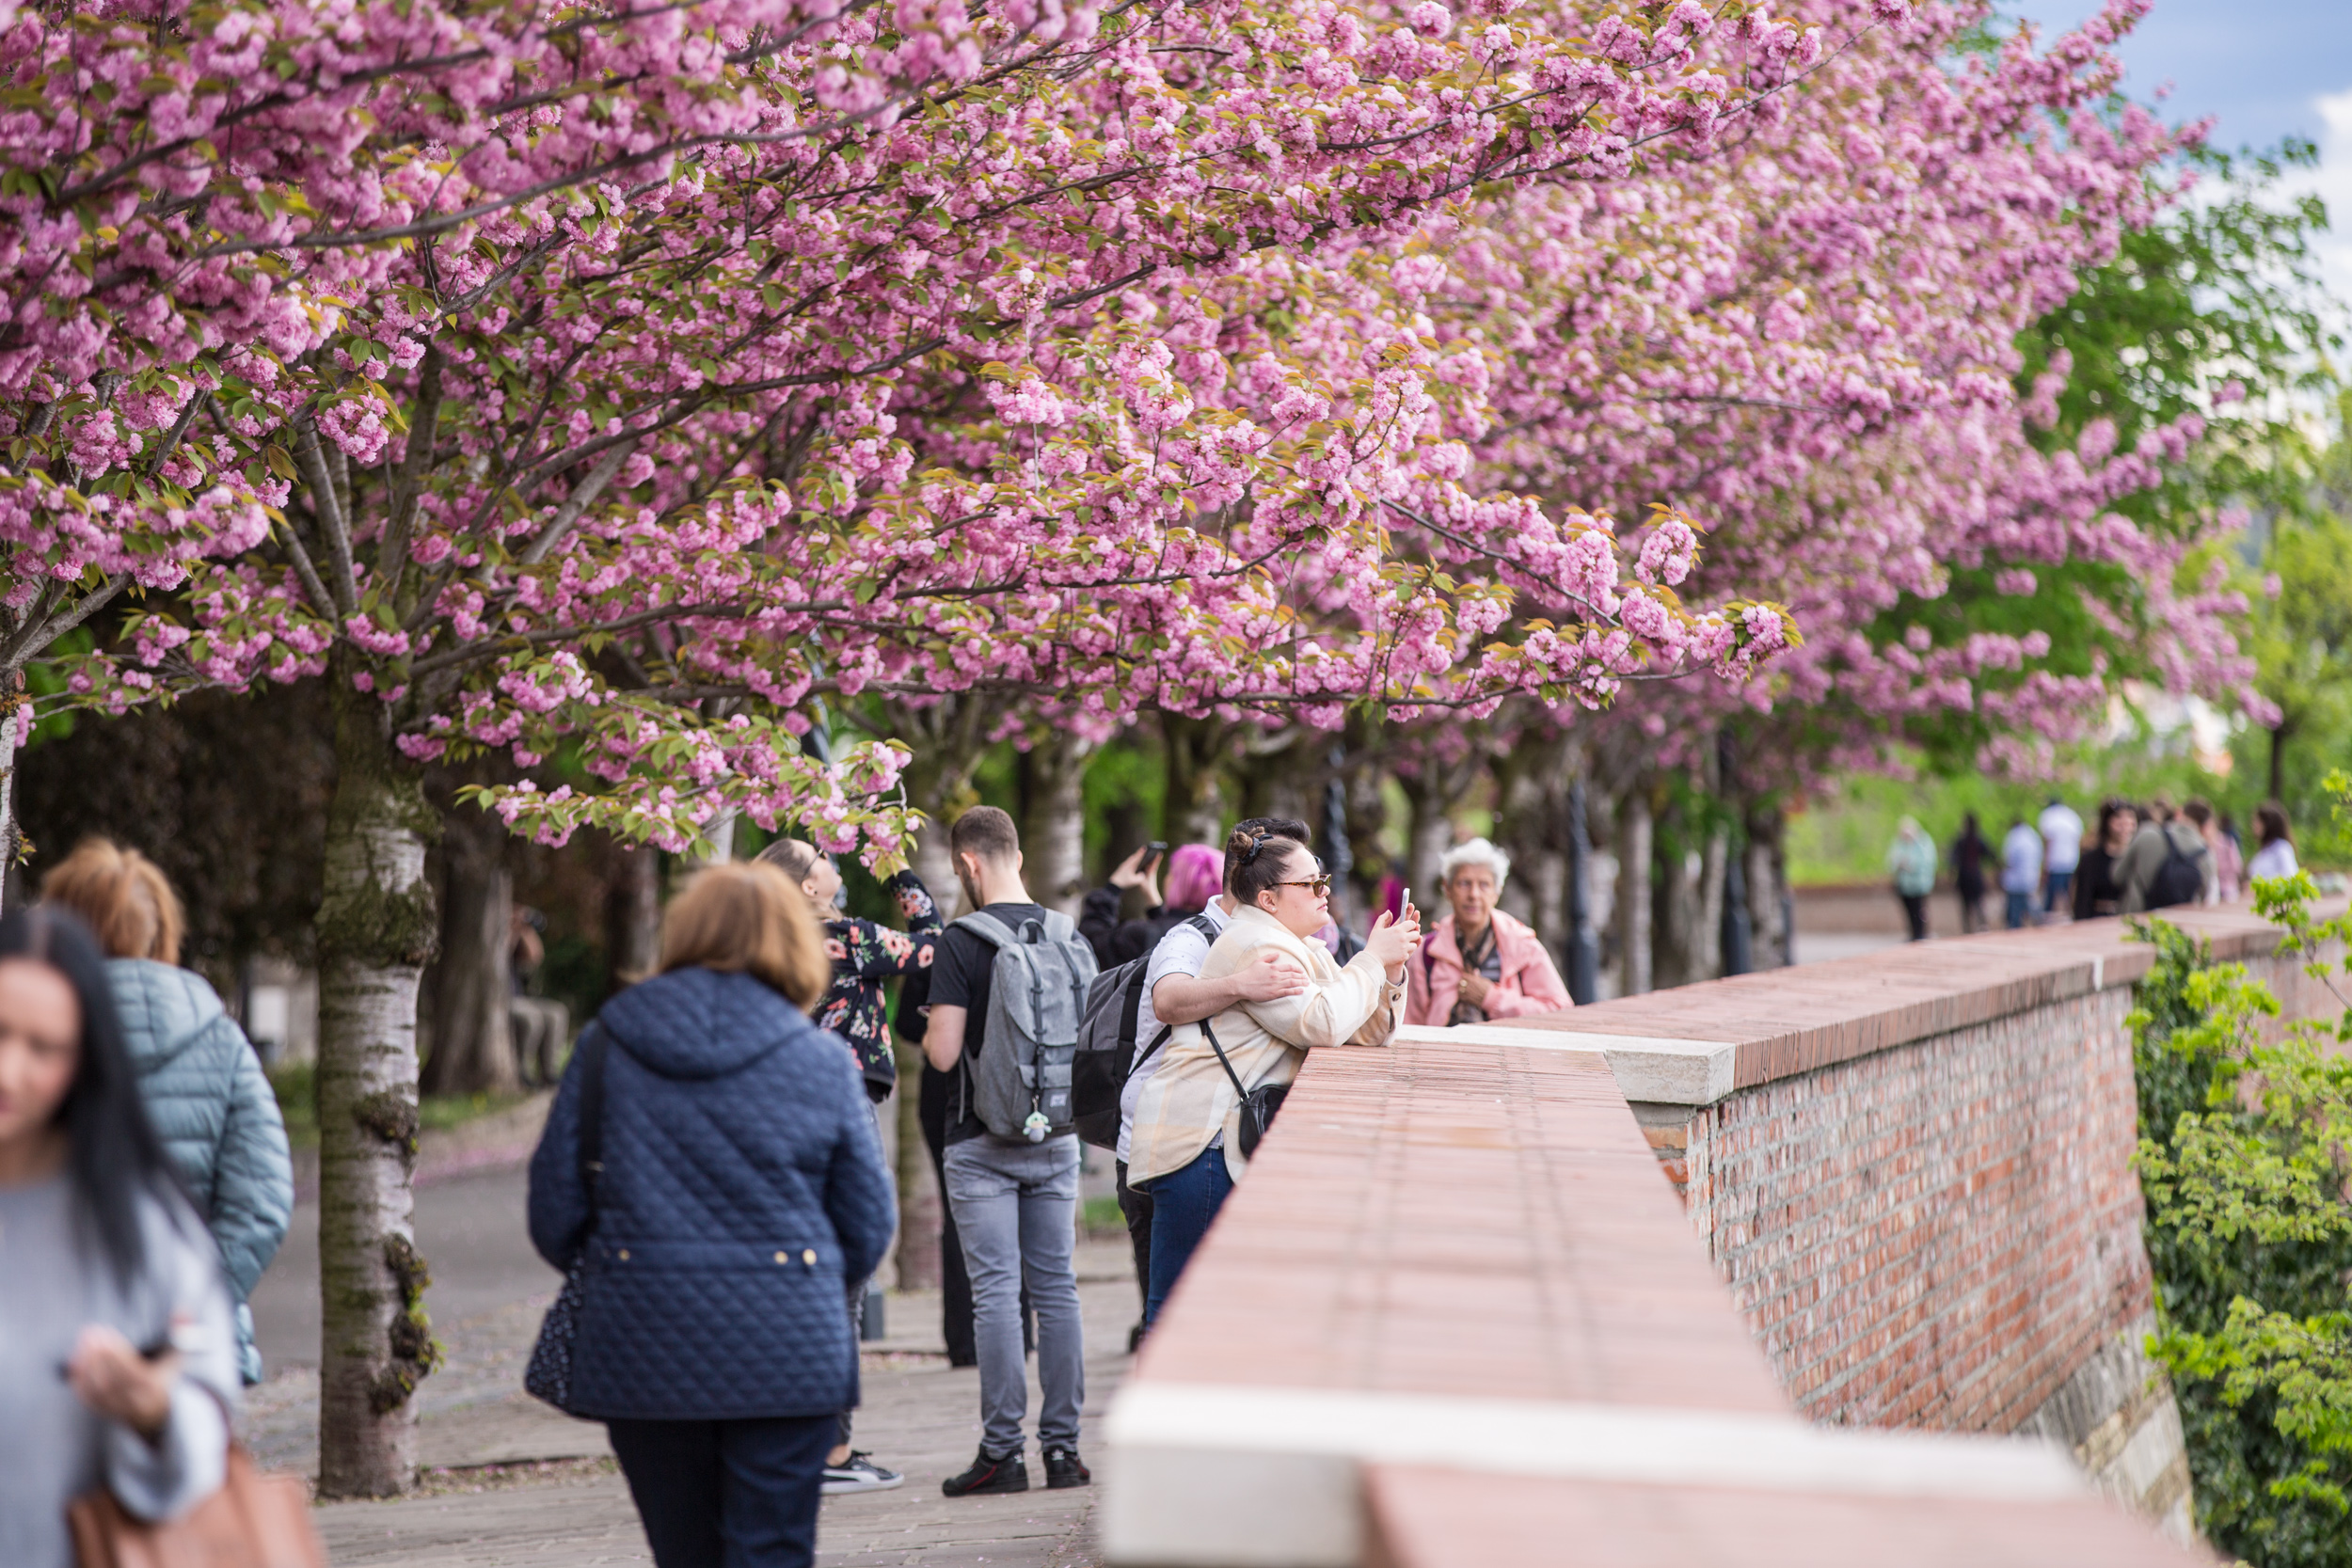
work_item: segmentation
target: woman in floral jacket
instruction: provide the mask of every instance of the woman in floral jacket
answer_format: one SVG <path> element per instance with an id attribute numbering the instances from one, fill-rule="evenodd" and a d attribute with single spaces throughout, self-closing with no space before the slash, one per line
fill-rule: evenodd
<path id="1" fill-rule="evenodd" d="M 912 870 L 900 871 L 882 885 L 896 896 L 908 929 L 900 932 L 872 921 L 838 914 L 844 882 L 831 860 L 802 840 L 781 839 L 765 848 L 758 857 L 780 867 L 800 885 L 826 924 L 827 949 L 834 969 L 830 990 L 811 1013 L 817 1025 L 843 1037 L 857 1056 L 869 1098 L 878 1104 L 887 1098 L 896 1082 L 895 1058 L 888 1036 L 884 981 L 930 969 L 943 921 L 929 892 Z"/>
<path id="2" fill-rule="evenodd" d="M 895 875 L 883 884 L 897 898 L 908 929 L 901 931 L 841 913 L 844 881 L 831 859 L 802 840 L 779 839 L 757 857 L 784 870 L 825 919 L 826 949 L 834 969 L 828 990 L 809 1013 L 814 1023 L 846 1040 L 856 1058 L 869 1101 L 877 1108 L 889 1096 L 898 1079 L 883 988 L 889 977 L 927 973 L 933 962 L 936 940 L 945 926 L 932 896 L 910 869 Z M 851 1446 L 851 1411 L 840 1413 L 837 1443 L 826 1460 L 823 1490 L 827 1495 L 885 1489 L 902 1484 L 902 1474 L 880 1466 Z M 850 1285 L 847 1304 L 854 1332 L 861 1322 L 867 1281 L 861 1278 Z"/>

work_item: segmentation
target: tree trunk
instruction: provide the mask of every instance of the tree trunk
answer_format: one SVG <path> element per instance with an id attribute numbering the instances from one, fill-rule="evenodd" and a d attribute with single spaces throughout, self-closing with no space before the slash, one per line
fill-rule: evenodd
<path id="1" fill-rule="evenodd" d="M 1065 731 L 1057 731 L 1038 744 L 1023 758 L 1029 784 L 1026 820 L 1022 825 L 1025 882 L 1031 894 L 1042 905 L 1075 917 L 1086 891 L 1084 869 L 1085 839 L 1083 779 L 1093 744 Z"/>
<path id="2" fill-rule="evenodd" d="M 2268 784 L 2266 800 L 2283 801 L 2285 798 L 2284 776 L 2284 763 L 2289 734 L 2289 728 L 2283 723 L 2271 729 L 2268 751 Z M 10 839 L 0 841 L 12 851 L 13 845 Z M 7 830 L 9 836 L 14 833 L 14 826 L 11 822 Z"/>
<path id="3" fill-rule="evenodd" d="M 14 705 L 0 707 L 0 909 L 6 908 L 6 879 L 18 870 L 23 829 L 17 813 L 18 726 Z M 20 673 L 7 678 L 6 689 L 12 695 L 22 689 L 23 677 Z"/>
<path id="4" fill-rule="evenodd" d="M 383 704 L 353 689 L 339 660 L 334 672 L 338 777 L 327 829 L 318 936 L 321 981 L 319 1063 L 321 1340 L 320 1496 L 333 1497 L 392 1495 L 410 1486 L 416 1471 L 415 1385 L 438 1362 L 422 1302 L 429 1275 L 413 1244 L 411 1183 L 418 1132 L 417 995 L 437 928 L 432 891 L 423 875 L 427 835 L 437 827 L 420 784 L 390 747 Z"/>
<path id="5" fill-rule="evenodd" d="M 609 990 L 615 990 L 651 976 L 658 963 L 660 911 L 660 852 L 651 845 L 616 843 L 612 851 L 612 869 L 606 912 Z"/>
<path id="6" fill-rule="evenodd" d="M 1568 787 L 1566 831 L 1567 842 L 1565 893 L 1566 934 L 1562 970 L 1573 1002 L 1581 1006 L 1598 1001 L 1599 942 L 1594 920 L 1594 902 L 1591 874 L 1593 854 L 1587 828 L 1587 788 L 1580 766 Z"/>
<path id="7" fill-rule="evenodd" d="M 1615 890 L 1615 913 L 1619 924 L 1620 995 L 1640 995 L 1652 990 L 1653 925 L 1652 897 L 1653 820 L 1648 798 L 1638 786 L 1629 791 L 1617 809 L 1619 875 Z"/>
<path id="8" fill-rule="evenodd" d="M 1752 958 L 1754 970 L 1765 970 L 1786 966 L 1793 962 L 1792 902 L 1787 886 L 1782 850 L 1783 817 L 1777 808 L 1752 807 L 1747 816 L 1746 885 L 1752 933 Z"/>
<path id="9" fill-rule="evenodd" d="M 1216 800 L 1218 774 L 1232 727 L 1218 720 L 1194 720 L 1166 713 L 1159 717 L 1164 751 L 1163 837 L 1170 844 L 1200 842 L 1221 846 L 1225 838 Z"/>
<path id="10" fill-rule="evenodd" d="M 476 808 L 460 804 L 443 819 L 441 847 L 444 873 L 439 950 L 433 971 L 430 1045 L 421 1074 L 421 1090 L 429 1094 L 518 1093 L 522 1085 L 513 1041 L 509 1003 L 514 993 L 512 963 L 513 879 L 504 858 L 505 834 L 498 819 Z"/>
<path id="11" fill-rule="evenodd" d="M 936 1290 L 942 1285 L 941 1243 L 944 1220 L 943 1199 L 918 1117 L 919 1085 L 925 1063 L 920 1048 L 901 1040 L 895 1042 L 900 1086 L 893 1098 L 897 1121 L 897 1187 L 899 1204 L 899 1228 L 896 1253 L 898 1288 L 903 1291 Z"/>

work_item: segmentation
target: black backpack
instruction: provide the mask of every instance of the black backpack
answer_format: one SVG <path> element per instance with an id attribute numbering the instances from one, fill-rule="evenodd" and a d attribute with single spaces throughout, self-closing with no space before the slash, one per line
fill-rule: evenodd
<path id="1" fill-rule="evenodd" d="M 2193 904 L 2201 896 L 2204 889 L 2204 875 L 2197 860 L 2182 851 L 2167 826 L 2162 831 L 2167 851 L 2166 858 L 2152 878 L 2145 903 L 2146 909 L 2153 910 Z"/>
<path id="2" fill-rule="evenodd" d="M 1159 1050 L 1173 1031 L 1165 1025 L 1139 1054 L 1136 1050 L 1140 1006 L 1152 953 L 1098 974 L 1089 985 L 1072 1069 L 1073 1125 L 1082 1140 L 1098 1148 L 1116 1148 L 1120 1119 L 1120 1097 L 1135 1067 Z M 1214 943 L 1218 928 L 1205 914 L 1196 914 L 1184 921 Z"/>

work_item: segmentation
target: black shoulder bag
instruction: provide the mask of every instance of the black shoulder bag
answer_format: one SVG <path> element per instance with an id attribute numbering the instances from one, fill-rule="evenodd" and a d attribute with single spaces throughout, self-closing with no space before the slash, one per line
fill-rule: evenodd
<path id="1" fill-rule="evenodd" d="M 546 1316 L 523 1379 L 526 1391 L 567 1414 L 580 1414 L 573 1407 L 572 1367 L 581 1299 L 583 1268 L 587 1250 L 584 1230 L 582 1245 L 566 1269 L 564 1282 Z M 602 1172 L 601 1147 L 606 1035 L 594 1020 L 584 1029 L 577 1048 L 581 1077 L 577 1149 L 579 1175 L 589 1204 L 588 1231 L 593 1231 L 598 1180 Z"/>
<path id="2" fill-rule="evenodd" d="M 1204 1021 L 1200 1024 L 1203 1034 L 1233 1085 L 1241 1105 L 1240 1131 L 1241 1152 L 1245 1160 L 1250 1159 L 1269 1130 L 1288 1093 L 1289 1085 L 1264 1085 L 1254 1090 L 1246 1089 L 1208 1022 Z"/>

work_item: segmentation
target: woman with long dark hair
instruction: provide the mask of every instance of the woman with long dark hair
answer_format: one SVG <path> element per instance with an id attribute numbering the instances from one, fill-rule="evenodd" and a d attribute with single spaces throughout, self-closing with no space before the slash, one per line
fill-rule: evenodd
<path id="1" fill-rule="evenodd" d="M 230 1417 L 240 1385 L 230 1305 L 212 1244 L 145 1117 L 136 1079 L 123 1045 L 99 947 L 76 917 L 38 907 L 0 920 L 0 1431 L 8 1433 L 10 1457 L 0 1468 L 0 1560 L 14 1568 L 70 1568 L 75 1558 L 66 1518 L 71 1501 L 103 1485 L 133 1516 L 161 1520 L 185 1512 L 219 1487 L 226 1472 Z"/>

